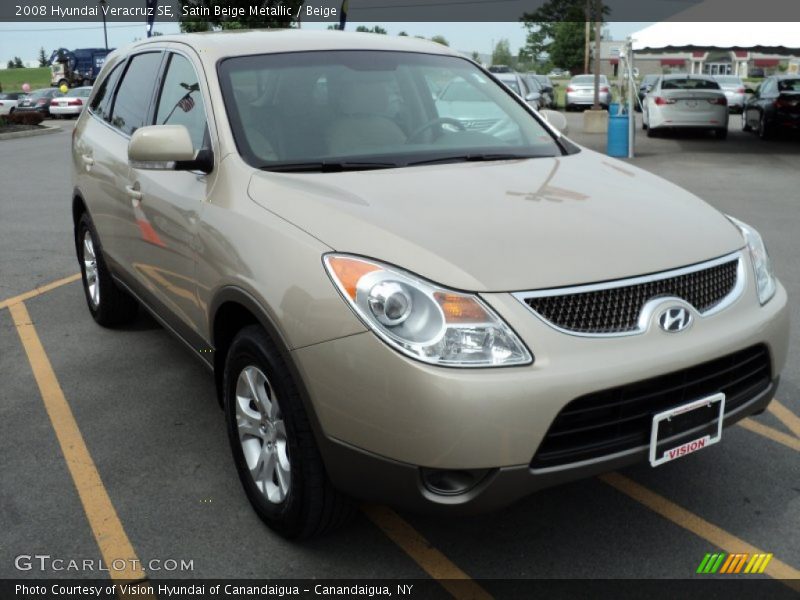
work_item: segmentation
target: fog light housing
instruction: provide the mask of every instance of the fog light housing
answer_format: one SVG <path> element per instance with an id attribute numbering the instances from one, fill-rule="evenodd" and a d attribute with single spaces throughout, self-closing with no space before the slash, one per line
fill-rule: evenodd
<path id="1" fill-rule="evenodd" d="M 422 480 L 427 490 L 437 495 L 452 496 L 463 494 L 476 487 L 485 477 L 490 469 L 472 469 L 468 470 L 444 469 L 437 469 L 421 468 L 421 474 Z"/>

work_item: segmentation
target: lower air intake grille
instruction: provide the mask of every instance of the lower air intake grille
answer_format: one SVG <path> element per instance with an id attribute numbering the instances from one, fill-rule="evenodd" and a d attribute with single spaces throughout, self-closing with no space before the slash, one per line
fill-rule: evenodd
<path id="1" fill-rule="evenodd" d="M 751 400 L 768 388 L 771 382 L 771 366 L 769 353 L 765 345 L 758 345 L 699 365 L 650 379 L 582 396 L 570 402 L 556 417 L 531 463 L 532 468 L 549 468 L 601 457 L 648 445 L 653 414 L 722 391 L 726 396 L 726 414 Z M 684 430 L 672 431 L 671 436 L 704 424 L 688 421 Z"/>

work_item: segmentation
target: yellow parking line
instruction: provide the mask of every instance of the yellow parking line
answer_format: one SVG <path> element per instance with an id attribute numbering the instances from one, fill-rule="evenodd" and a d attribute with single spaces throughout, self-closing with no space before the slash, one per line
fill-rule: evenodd
<path id="1" fill-rule="evenodd" d="M 711 523 L 619 473 L 613 472 L 598 476 L 599 479 L 669 520 L 731 554 L 737 553 L 764 554 L 765 552 Z M 765 574 L 781 581 L 791 588 L 800 591 L 800 571 L 773 557 Z"/>
<path id="2" fill-rule="evenodd" d="M 427 573 L 456 598 L 467 600 L 490 600 L 492 596 L 451 561 L 408 523 L 389 507 L 368 505 L 360 507 L 364 514 Z"/>
<path id="3" fill-rule="evenodd" d="M 767 438 L 800 452 L 800 439 L 796 438 L 792 436 L 765 425 L 750 418 L 746 418 L 738 423 L 743 428 Z"/>
<path id="4" fill-rule="evenodd" d="M 71 283 L 80 279 L 82 274 L 78 273 L 55 281 L 45 285 L 36 288 L 28 292 L 12 297 L 0 302 L 0 310 L 14 305 L 47 292 L 64 285 Z"/>
<path id="5" fill-rule="evenodd" d="M 774 398 L 768 407 L 768 411 L 781 421 L 794 435 L 800 438 L 800 418 L 782 404 L 775 399 Z"/>
<path id="6" fill-rule="evenodd" d="M 128 580 L 141 579 L 145 574 L 120 521 L 89 452 L 40 340 L 24 303 L 17 301 L 9 305 L 9 310 L 26 353 L 43 401 L 96 541 L 112 579 Z M 116 566 L 124 567 L 117 571 Z"/>

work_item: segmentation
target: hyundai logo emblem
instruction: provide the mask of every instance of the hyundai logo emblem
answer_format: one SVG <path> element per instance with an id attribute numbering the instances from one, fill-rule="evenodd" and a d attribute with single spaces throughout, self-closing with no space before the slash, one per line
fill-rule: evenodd
<path id="1" fill-rule="evenodd" d="M 660 327 L 665 331 L 673 333 L 685 330 L 692 323 L 692 316 L 686 308 L 680 307 L 670 307 L 660 313 L 658 319 Z"/>

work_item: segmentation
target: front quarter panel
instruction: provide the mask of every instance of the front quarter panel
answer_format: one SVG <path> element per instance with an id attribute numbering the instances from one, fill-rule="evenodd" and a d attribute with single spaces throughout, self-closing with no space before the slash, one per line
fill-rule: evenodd
<path id="1" fill-rule="evenodd" d="M 218 182 L 203 212 L 198 231 L 198 293 L 201 304 L 209 309 L 218 305 L 217 296 L 223 290 L 240 289 L 257 302 L 280 335 L 286 348 L 290 350 L 362 332 L 365 328 L 340 296 L 324 269 L 322 257 L 330 248 L 285 220 L 258 205 L 248 198 L 247 188 L 253 170 L 236 156 L 230 155 L 221 163 Z M 207 339 L 212 340 L 213 314 L 209 314 Z"/>

